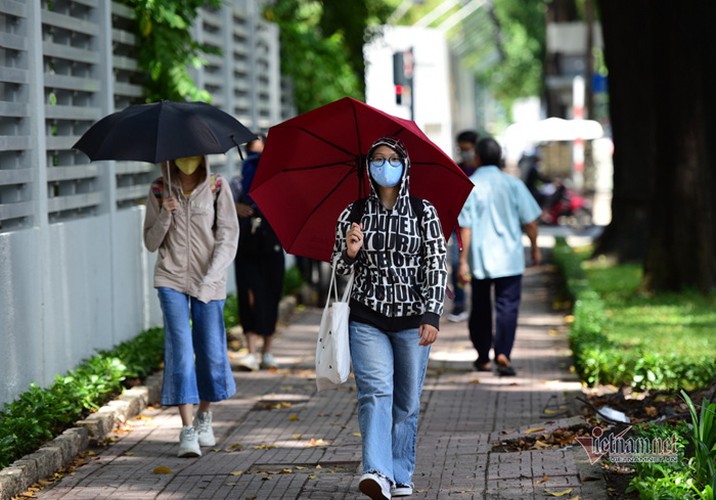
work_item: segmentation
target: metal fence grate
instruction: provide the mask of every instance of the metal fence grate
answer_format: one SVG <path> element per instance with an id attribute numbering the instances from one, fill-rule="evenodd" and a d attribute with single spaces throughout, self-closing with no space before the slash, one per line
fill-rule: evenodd
<path id="1" fill-rule="evenodd" d="M 0 233 L 41 224 L 91 217 L 109 211 L 131 207 L 145 200 L 151 181 L 160 173 L 157 166 L 140 162 L 117 162 L 112 170 L 114 178 L 108 181 L 104 176 L 107 168 L 103 162 L 90 163 L 84 155 L 71 149 L 75 141 L 96 121 L 109 112 L 142 102 L 142 74 L 137 66 L 133 10 L 122 4 L 105 0 L 61 0 L 30 2 L 23 0 L 1 0 L 0 5 Z M 198 84 L 212 95 L 212 103 L 232 114 L 251 129 L 265 131 L 272 125 L 293 115 L 289 86 L 280 80 L 277 27 L 261 19 L 259 0 L 230 0 L 217 9 L 202 9 L 194 31 L 200 41 L 215 49 L 217 53 L 206 55 L 206 65 L 195 72 Z M 217 166 L 227 174 L 233 170 L 220 158 Z"/>
<path id="2" fill-rule="evenodd" d="M 32 222 L 33 208 L 31 186 L 33 174 L 30 162 L 26 152 L 32 148 L 31 136 L 33 132 L 29 117 L 30 113 L 29 98 L 29 84 L 31 77 L 29 66 L 28 40 L 30 33 L 27 16 L 27 6 L 20 2 L 6 1 L 0 3 L 0 231 L 6 231 L 29 226 Z"/>

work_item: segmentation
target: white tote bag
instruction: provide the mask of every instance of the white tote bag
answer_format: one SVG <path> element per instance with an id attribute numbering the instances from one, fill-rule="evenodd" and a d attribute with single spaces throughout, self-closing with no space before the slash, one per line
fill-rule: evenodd
<path id="1" fill-rule="evenodd" d="M 350 310 L 348 302 L 354 278 L 354 270 L 351 273 L 341 301 L 338 300 L 338 287 L 336 281 L 335 270 L 336 264 L 334 261 L 326 304 L 322 315 L 316 349 L 315 363 L 316 367 L 316 383 L 318 391 L 334 388 L 347 381 L 350 371 L 349 324 L 349 318 Z"/>

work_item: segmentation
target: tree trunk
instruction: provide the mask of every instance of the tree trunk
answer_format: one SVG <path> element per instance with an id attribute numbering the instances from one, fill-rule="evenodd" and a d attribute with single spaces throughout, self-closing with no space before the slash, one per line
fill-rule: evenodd
<path id="1" fill-rule="evenodd" d="M 659 111 L 657 126 L 657 146 L 659 153 L 655 166 L 655 193 L 651 205 L 651 213 L 654 221 L 650 228 L 645 266 L 644 287 L 658 290 L 677 290 L 692 288 L 708 291 L 716 289 L 716 208 L 714 192 L 716 177 L 713 172 L 716 149 L 714 145 L 714 87 L 713 68 L 704 62 L 711 60 L 716 49 L 711 23 L 716 10 L 711 2 L 704 2 L 695 7 L 687 5 L 677 9 L 651 8 L 662 43 L 658 58 L 659 64 L 655 79 L 659 100 L 654 102 Z"/>
<path id="2" fill-rule="evenodd" d="M 654 77 L 655 61 L 657 51 L 652 41 L 657 38 L 647 13 L 655 6 L 646 0 L 602 0 L 599 4 L 608 76 L 610 120 L 614 145 L 614 168 L 612 210 L 612 221 L 598 242 L 596 252 L 609 254 L 621 261 L 642 261 L 645 255 L 649 221 L 648 210 L 653 191 L 653 170 L 657 157 L 655 145 L 658 108 Z"/>
<path id="3" fill-rule="evenodd" d="M 610 111 L 615 145 L 613 219 L 598 247 L 598 252 L 611 253 L 622 260 L 644 257 L 644 287 L 653 290 L 677 290 L 694 287 L 706 291 L 716 289 L 716 176 L 713 171 L 716 154 L 716 106 L 714 68 L 710 62 L 716 49 L 716 41 L 711 24 L 716 8 L 712 2 L 685 1 L 678 8 L 645 0 L 602 0 L 600 4 L 607 66 L 609 70 Z"/>

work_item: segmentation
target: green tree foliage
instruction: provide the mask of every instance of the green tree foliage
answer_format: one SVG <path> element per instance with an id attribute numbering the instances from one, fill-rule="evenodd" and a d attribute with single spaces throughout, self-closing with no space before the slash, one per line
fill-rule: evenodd
<path id="1" fill-rule="evenodd" d="M 521 0 L 492 0 L 477 9 L 448 31 L 448 39 L 464 66 L 472 70 L 478 83 L 490 91 L 507 110 L 517 98 L 542 95 L 543 90 L 543 66 L 546 52 L 545 29 L 546 0 L 525 1 Z M 416 2 L 399 21 L 401 25 L 412 25 L 419 21 L 436 17 L 429 26 L 437 27 L 466 5 L 457 1 L 451 9 L 444 10 L 444 0 L 426 0 L 420 4 Z M 443 12 L 438 16 L 433 14 Z"/>
<path id="2" fill-rule="evenodd" d="M 190 34 L 190 28 L 198 13 L 200 7 L 219 7 L 222 0 L 124 0 L 125 4 L 134 9 L 137 26 L 138 46 L 138 61 L 140 66 L 146 73 L 147 80 L 143 84 L 148 102 L 164 99 L 181 101 L 188 100 L 211 101 L 211 96 L 207 91 L 197 88 L 189 72 L 189 66 L 199 67 L 201 63 L 200 53 L 210 53 L 211 49 L 193 40 Z"/>
<path id="3" fill-rule="evenodd" d="M 294 88 L 294 97 L 298 112 L 304 112 L 346 96 L 364 99 L 364 67 L 362 51 L 368 32 L 367 27 L 380 22 L 391 10 L 381 0 L 353 0 L 349 2 L 337 0 L 277 0 L 265 10 L 265 18 L 279 26 L 280 32 L 282 74 L 291 77 Z"/>
<path id="4" fill-rule="evenodd" d="M 378 31 L 371 29 L 383 23 L 394 9 L 383 0 L 353 0 L 349 2 L 342 0 L 323 0 L 323 13 L 320 23 L 321 30 L 326 36 L 335 33 L 342 33 L 349 57 L 348 62 L 359 79 L 360 92 L 364 94 L 365 84 L 364 78 L 365 66 L 363 54 L 363 47 L 373 36 L 377 35 Z"/>
<path id="5" fill-rule="evenodd" d="M 484 82 L 497 98 L 509 109 L 514 100 L 521 97 L 540 96 L 543 91 L 543 65 L 546 51 L 545 32 L 545 17 L 546 7 L 544 3 L 539 1 L 527 2 L 520 0 L 496 0 L 494 4 L 493 19 L 498 29 L 498 42 L 502 60 L 489 68 L 486 72 L 478 76 L 480 81 Z"/>

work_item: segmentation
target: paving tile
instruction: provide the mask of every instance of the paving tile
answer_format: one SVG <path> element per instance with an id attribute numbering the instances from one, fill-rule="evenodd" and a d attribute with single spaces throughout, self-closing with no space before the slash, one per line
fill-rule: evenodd
<path id="1" fill-rule="evenodd" d="M 339 389 L 317 393 L 312 368 L 321 309 L 308 308 L 295 314 L 288 325 L 281 325 L 274 351 L 281 368 L 275 371 L 235 372 L 237 395 L 212 407 L 217 445 L 193 460 L 175 457 L 181 422 L 175 408 L 148 407 L 139 418 L 129 421 L 130 431 L 117 435 L 114 444 L 95 450 L 98 455 L 51 487 L 37 493 L 40 499 L 249 499 L 291 499 L 332 500 L 357 498 L 361 456 L 355 387 L 352 379 Z M 544 499 L 548 493 L 573 489 L 568 498 L 582 494 L 584 467 L 574 449 L 547 449 L 504 453 L 492 447 L 502 441 L 524 436 L 530 428 L 544 427 L 546 433 L 560 425 L 569 425 L 568 392 L 578 386 L 568 370 L 570 362 L 568 345 L 559 315 L 551 311 L 545 268 L 525 274 L 523 304 L 512 361 L 518 371 L 517 377 L 500 377 L 493 373 L 472 371 L 473 351 L 465 323 L 443 323 L 438 342 L 432 347 L 430 364 L 424 387 L 418 435 L 414 499 Z M 170 474 L 153 473 L 159 465 L 170 469 Z M 600 491 L 593 481 L 589 483 L 590 492 Z"/>

